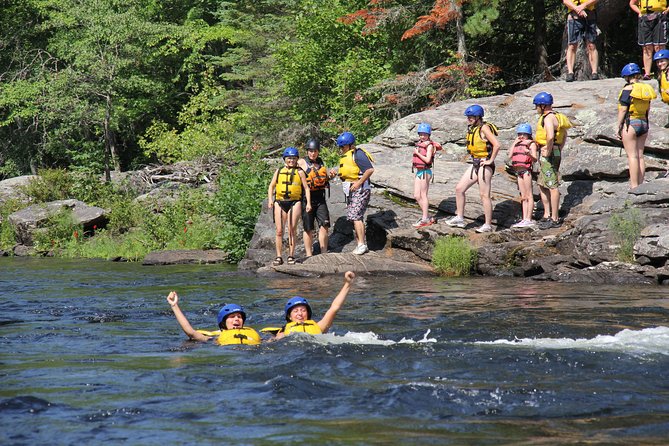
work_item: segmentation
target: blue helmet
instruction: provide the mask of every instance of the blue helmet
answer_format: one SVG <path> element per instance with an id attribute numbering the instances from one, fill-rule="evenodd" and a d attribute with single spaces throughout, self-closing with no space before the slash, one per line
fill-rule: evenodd
<path id="1" fill-rule="evenodd" d="M 224 322 L 227 317 L 234 313 L 241 313 L 243 321 L 246 321 L 246 314 L 243 307 L 236 304 L 227 304 L 219 311 L 218 315 L 217 320 L 219 327 L 224 329 Z"/>
<path id="2" fill-rule="evenodd" d="M 531 136 L 532 134 L 532 128 L 530 124 L 528 123 L 522 123 L 517 126 L 516 131 L 517 134 L 527 134 Z"/>
<path id="3" fill-rule="evenodd" d="M 546 92 L 540 92 L 535 96 L 533 100 L 533 104 L 536 106 L 541 105 L 552 105 L 553 103 L 553 97 L 550 93 Z"/>
<path id="4" fill-rule="evenodd" d="M 669 59 L 669 50 L 667 49 L 661 49 L 654 54 L 653 59 L 655 61 L 663 59 Z"/>
<path id="5" fill-rule="evenodd" d="M 342 147 L 346 145 L 354 144 L 355 142 L 355 138 L 353 134 L 349 132 L 343 132 L 342 134 L 338 136 L 336 142 L 339 147 Z"/>
<path id="6" fill-rule="evenodd" d="M 422 133 L 431 134 L 431 125 L 428 123 L 422 123 L 418 125 L 417 129 L 417 133 Z"/>
<path id="7" fill-rule="evenodd" d="M 298 157 L 299 155 L 298 149 L 294 147 L 287 147 L 283 152 L 283 158 L 290 157 Z"/>
<path id="8" fill-rule="evenodd" d="M 621 77 L 625 77 L 632 76 L 637 74 L 641 74 L 641 70 L 639 66 L 635 63 L 630 63 L 626 65 L 625 65 L 621 71 Z"/>
<path id="9" fill-rule="evenodd" d="M 295 306 L 300 305 L 305 305 L 307 309 L 308 319 L 312 319 L 312 311 L 310 306 L 308 302 L 305 298 L 299 296 L 295 296 L 289 299 L 285 305 L 285 317 L 288 322 L 290 322 L 290 312 Z"/>
<path id="10" fill-rule="evenodd" d="M 479 105 L 475 104 L 470 106 L 465 109 L 464 115 L 468 117 L 483 117 L 484 115 L 484 108 Z"/>

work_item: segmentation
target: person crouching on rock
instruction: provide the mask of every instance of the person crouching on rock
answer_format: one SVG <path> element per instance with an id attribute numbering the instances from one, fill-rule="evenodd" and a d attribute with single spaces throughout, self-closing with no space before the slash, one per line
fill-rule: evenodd
<path id="1" fill-rule="evenodd" d="M 332 325 L 337 314 L 345 302 L 355 277 L 355 273 L 351 271 L 347 271 L 344 275 L 344 283 L 341 289 L 337 295 L 333 300 L 329 308 L 323 317 L 317 322 L 312 319 L 312 310 L 307 300 L 299 296 L 292 297 L 285 305 L 285 316 L 287 323 L 280 329 L 276 335 L 276 339 L 280 339 L 292 333 L 300 332 L 312 334 L 326 334 Z"/>
<path id="2" fill-rule="evenodd" d="M 189 339 L 202 342 L 206 342 L 215 337 L 218 345 L 233 345 L 240 344 L 253 345 L 260 344 L 261 339 L 258 333 L 252 328 L 244 326 L 246 319 L 246 314 L 243 308 L 236 304 L 230 304 L 224 305 L 218 313 L 217 320 L 220 331 L 215 331 L 195 330 L 190 324 L 188 320 L 179 307 L 178 303 L 179 299 L 178 295 L 176 291 L 171 291 L 166 298 L 180 326 Z"/>
<path id="3" fill-rule="evenodd" d="M 272 211 L 276 229 L 275 243 L 276 255 L 273 266 L 283 265 L 282 251 L 283 245 L 283 231 L 287 221 L 288 224 L 288 234 L 289 250 L 287 260 L 287 264 L 295 264 L 296 231 L 298 222 L 302 213 L 302 197 L 306 199 L 305 212 L 311 212 L 311 196 L 304 171 L 298 165 L 299 151 L 294 147 L 287 147 L 283 153 L 284 167 L 276 170 L 268 188 L 268 207 Z"/>
<path id="4" fill-rule="evenodd" d="M 512 225 L 511 228 L 519 228 L 532 227 L 536 225 L 532 217 L 534 206 L 534 199 L 532 191 L 532 167 L 538 158 L 538 146 L 532 139 L 532 126 L 526 122 L 517 126 L 517 137 L 511 146 L 508 151 L 508 157 L 511 163 L 512 170 L 516 177 L 521 197 L 522 216 L 521 221 Z"/>

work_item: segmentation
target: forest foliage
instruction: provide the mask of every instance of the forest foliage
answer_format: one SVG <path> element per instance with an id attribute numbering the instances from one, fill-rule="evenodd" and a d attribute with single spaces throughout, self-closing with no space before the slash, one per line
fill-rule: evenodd
<path id="1" fill-rule="evenodd" d="M 75 174 L 110 177 L 110 171 L 130 171 L 144 165 L 214 157 L 242 170 L 288 145 L 300 146 L 310 137 L 319 137 L 327 148 L 342 130 L 352 131 L 364 143 L 397 118 L 451 101 L 512 91 L 560 74 L 565 13 L 561 0 L 433 0 L 5 0 L 0 7 L 0 179 L 59 168 Z M 604 33 L 601 45 L 602 68 L 615 67 L 636 52 L 631 17 L 614 33 Z M 248 185 L 240 192 L 261 201 L 263 184 Z M 238 224 L 250 224 L 246 209 L 241 209 Z M 219 195 L 219 205 L 234 204 L 236 200 Z M 250 209 L 257 215 L 257 202 Z"/>

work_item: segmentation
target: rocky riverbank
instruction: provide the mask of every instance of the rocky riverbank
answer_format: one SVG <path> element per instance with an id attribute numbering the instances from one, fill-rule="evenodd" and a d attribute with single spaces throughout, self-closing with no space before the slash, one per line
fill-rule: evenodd
<path id="1" fill-rule="evenodd" d="M 274 256 L 274 225 L 265 205 L 257 221 L 255 233 L 245 257 L 239 264 L 240 269 L 266 274 L 285 274 L 312 276 L 340 273 L 349 269 L 367 274 L 412 275 L 434 274 L 430 265 L 434 243 L 438 237 L 453 234 L 468 237 L 479 251 L 476 273 L 484 275 L 530 277 L 534 279 L 577 282 L 669 284 L 669 178 L 664 177 L 669 165 L 669 130 L 663 127 L 667 120 L 667 106 L 656 100 L 650 115 L 651 129 L 646 145 L 647 181 L 633 191 L 628 190 L 627 160 L 615 135 L 616 99 L 624 81 L 617 79 L 573 83 L 555 82 L 541 84 L 517 93 L 452 103 L 398 120 L 368 144 L 361 145 L 375 157 L 374 191 L 366 222 L 370 254 L 355 256 L 350 253 L 354 246 L 351 224 L 345 220 L 343 195 L 339 183 L 333 183 L 329 203 L 333 222 L 329 253 L 305 259 L 300 235 L 298 252 L 301 262 L 295 265 L 269 266 Z M 555 98 L 554 108 L 568 116 L 574 122 L 562 160 L 561 213 L 565 224 L 547 231 L 533 228 L 509 228 L 520 216 L 520 203 L 515 179 L 504 172 L 505 151 L 515 136 L 514 129 L 521 122 L 537 123 L 531 98 L 540 91 L 550 91 Z M 482 104 L 486 111 L 486 119 L 499 127 L 502 146 L 493 183 L 493 233 L 477 234 L 472 230 L 481 223 L 483 213 L 476 187 L 468 192 L 465 217 L 469 225 L 464 229 L 451 228 L 443 222 L 455 212 L 454 188 L 466 166 L 464 108 L 474 103 Z M 433 138 L 445 147 L 435 164 L 435 179 L 430 189 L 430 204 L 437 218 L 437 224 L 417 230 L 410 225 L 419 217 L 419 210 L 413 201 L 413 178 L 410 167 L 412 146 L 417 139 L 416 126 L 424 120 L 432 124 Z M 610 219 L 622 216 L 626 209 L 635 209 L 643 229 L 634 246 L 634 263 L 618 262 L 620 244 Z M 225 261 L 225 253 L 189 252 L 185 254 L 170 252 L 154 253 L 145 259 L 146 264 L 194 262 L 207 263 Z M 16 220 L 18 244 L 13 253 L 17 255 L 30 254 L 29 233 L 39 227 L 39 215 L 33 217 L 25 210 L 10 217 Z M 85 209 L 85 204 L 68 201 L 54 206 L 71 206 L 90 226 L 100 217 L 98 209 Z M 0 182 L 0 198 L 14 191 L 19 178 Z M 168 187 L 165 182 L 147 190 L 148 195 L 159 195 L 162 188 Z M 542 212 L 536 185 L 537 213 Z"/>

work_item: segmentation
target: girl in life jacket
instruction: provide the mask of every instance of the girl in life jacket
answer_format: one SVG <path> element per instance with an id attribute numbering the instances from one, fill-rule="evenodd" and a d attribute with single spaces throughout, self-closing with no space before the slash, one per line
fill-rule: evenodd
<path id="1" fill-rule="evenodd" d="M 495 167 L 494 161 L 500 148 L 500 144 L 496 137 L 497 131 L 495 126 L 483 120 L 484 110 L 479 104 L 467 107 L 464 113 L 467 119 L 468 128 L 467 137 L 467 148 L 472 158 L 472 165 L 468 167 L 457 184 L 455 189 L 456 201 L 456 215 L 445 222 L 450 226 L 462 228 L 466 226 L 464 219 L 466 192 L 473 184 L 478 184 L 479 190 L 484 212 L 485 223 L 475 230 L 480 233 L 492 232 L 492 215 L 491 182 Z"/>
<path id="2" fill-rule="evenodd" d="M 287 264 L 295 264 L 296 229 L 302 213 L 302 198 L 305 197 L 305 212 L 311 212 L 311 196 L 305 173 L 298 165 L 299 151 L 294 147 L 287 147 L 283 153 L 284 166 L 276 170 L 268 188 L 268 207 L 273 214 L 276 230 L 275 242 L 276 256 L 273 265 L 278 266 L 283 264 L 282 252 L 283 246 L 283 234 L 284 228 L 288 223 L 288 232 L 289 250 L 287 260 Z"/>
<path id="3" fill-rule="evenodd" d="M 246 314 L 243 308 L 236 304 L 228 304 L 222 307 L 218 314 L 217 319 L 219 331 L 194 330 L 178 305 L 179 297 L 175 291 L 171 291 L 167 297 L 167 300 L 180 326 L 189 339 L 202 342 L 206 342 L 215 337 L 218 345 L 256 345 L 261 343 L 261 339 L 258 333 L 254 329 L 244 326 L 246 318 Z"/>
<path id="4" fill-rule="evenodd" d="M 430 140 L 431 132 L 431 125 L 427 123 L 420 123 L 417 129 L 419 140 L 414 148 L 412 160 L 412 171 L 415 171 L 414 184 L 414 198 L 421 208 L 422 216 L 413 226 L 419 228 L 433 224 L 434 220 L 428 216 L 429 206 L 428 193 L 431 180 L 433 177 L 432 167 L 436 149 L 435 144 Z"/>
<path id="5" fill-rule="evenodd" d="M 535 141 L 532 140 L 532 129 L 531 125 L 527 123 L 519 124 L 516 130 L 517 137 L 509 149 L 507 154 L 510 161 L 511 168 L 516 176 L 521 197 L 522 219 L 510 227 L 515 228 L 533 227 L 536 224 L 532 218 L 534 206 L 534 200 L 532 190 L 532 167 L 538 158 L 538 147 Z"/>
<path id="6" fill-rule="evenodd" d="M 297 333 L 320 334 L 327 333 L 332 325 L 337 314 L 345 302 L 355 277 L 355 273 L 351 271 L 347 271 L 344 275 L 344 283 L 341 289 L 337 295 L 333 300 L 329 308 L 323 317 L 317 322 L 312 319 L 312 310 L 307 300 L 299 296 L 289 299 L 285 306 L 285 318 L 287 322 L 276 334 L 276 339 L 280 339 L 292 333 Z M 271 331 L 271 329 L 267 329 L 264 331 Z"/>
<path id="7" fill-rule="evenodd" d="M 661 100 L 665 103 L 669 105 L 669 49 L 663 49 L 656 52 L 653 57 L 654 60 L 658 69 L 658 83 Z M 665 128 L 669 128 L 669 121 L 665 124 Z"/>
<path id="8" fill-rule="evenodd" d="M 627 82 L 620 93 L 617 118 L 618 130 L 617 137 L 621 139 L 628 158 L 628 166 L 630 177 L 630 188 L 635 188 L 644 181 L 645 172 L 644 149 L 646 140 L 648 136 L 649 126 L 648 116 L 652 99 L 657 97 L 653 88 L 649 85 L 641 82 L 642 76 L 640 67 L 636 63 L 631 63 L 622 68 L 621 75 Z"/>

